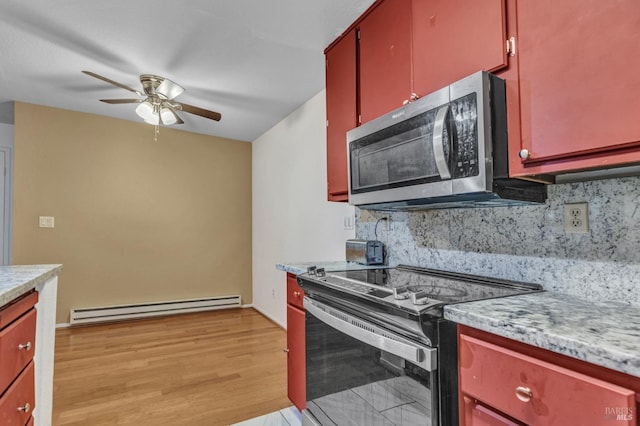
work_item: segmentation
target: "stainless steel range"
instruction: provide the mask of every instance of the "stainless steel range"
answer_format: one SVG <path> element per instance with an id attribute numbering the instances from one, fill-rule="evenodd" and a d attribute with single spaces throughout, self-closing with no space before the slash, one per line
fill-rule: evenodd
<path id="1" fill-rule="evenodd" d="M 308 273 L 299 275 L 298 282 L 305 292 L 306 388 L 307 406 L 303 413 L 303 425 L 458 425 L 457 380 L 457 347 L 456 324 L 443 319 L 443 307 L 448 304 L 529 293 L 543 290 L 537 285 L 400 265 L 396 267 L 324 273 L 322 268 L 309 268 Z"/>

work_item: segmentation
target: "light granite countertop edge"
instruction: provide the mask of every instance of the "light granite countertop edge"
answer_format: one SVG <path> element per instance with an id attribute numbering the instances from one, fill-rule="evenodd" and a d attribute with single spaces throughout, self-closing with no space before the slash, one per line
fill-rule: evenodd
<path id="1" fill-rule="evenodd" d="M 35 288 L 60 272 L 63 266 L 60 264 L 53 264 L 49 265 L 28 265 L 0 266 L 0 307 L 8 303 Z"/>
<path id="2" fill-rule="evenodd" d="M 307 272 L 307 267 L 312 266 L 323 267 L 327 272 L 347 270 L 359 270 L 370 269 L 387 268 L 390 266 L 384 265 L 364 265 L 353 262 L 341 261 L 319 261 L 315 262 L 309 261 L 304 262 L 288 262 L 276 263 L 276 269 L 296 275 L 302 274 Z"/>
<path id="3" fill-rule="evenodd" d="M 575 328 L 572 313 L 571 297 L 550 292 L 546 292 L 535 295 L 515 296 L 499 299 L 503 306 L 501 312 L 491 311 L 489 301 L 470 302 L 446 306 L 444 311 L 446 319 L 490 333 L 534 346 L 640 378 L 640 342 L 632 328 L 634 323 L 640 318 L 633 310 L 629 310 L 630 322 L 616 321 L 618 328 L 611 338 L 607 333 L 596 332 L 592 337 L 581 330 L 579 334 L 572 332 Z M 549 321 L 551 324 L 548 328 L 540 325 L 551 315 L 531 302 L 538 295 L 548 301 L 557 297 L 564 309 L 561 314 Z M 607 318 L 599 318 L 595 316 L 582 324 L 585 329 L 604 329 L 611 326 Z M 513 306 L 513 318 L 505 317 L 506 307 L 511 302 Z M 623 347 L 616 338 L 628 336 Z M 582 308 L 589 305 L 588 301 L 578 300 Z M 598 312 L 599 304 L 593 302 L 594 312 Z M 523 309 L 521 301 L 525 301 L 527 307 Z M 562 321 L 562 316 L 566 316 L 566 322 Z"/>

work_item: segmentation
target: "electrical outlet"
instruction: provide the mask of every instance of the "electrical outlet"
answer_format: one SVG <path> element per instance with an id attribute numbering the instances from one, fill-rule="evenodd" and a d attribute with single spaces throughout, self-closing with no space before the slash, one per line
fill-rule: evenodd
<path id="1" fill-rule="evenodd" d="M 572 203 L 564 205 L 564 230 L 568 233 L 589 233 L 589 226 L 588 203 L 584 203 Z"/>

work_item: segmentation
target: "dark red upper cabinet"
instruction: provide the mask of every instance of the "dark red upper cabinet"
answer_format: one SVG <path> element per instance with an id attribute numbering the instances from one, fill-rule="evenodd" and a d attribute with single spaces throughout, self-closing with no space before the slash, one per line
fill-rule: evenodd
<path id="1" fill-rule="evenodd" d="M 412 0 L 413 66 L 413 90 L 418 96 L 423 96 L 450 84 L 479 70 L 494 71 L 507 66 L 505 0 Z"/>
<path id="2" fill-rule="evenodd" d="M 356 56 L 356 30 L 352 29 L 326 52 L 326 103 L 327 125 L 327 165 L 328 201 L 344 201 L 348 200 L 347 175 L 346 132 L 357 126 Z"/>
<path id="3" fill-rule="evenodd" d="M 517 2 L 517 46 L 520 117 L 520 135 L 510 135 L 511 175 L 524 175 L 570 171 L 589 168 L 598 168 L 640 162 L 640 27 L 640 2 L 636 0 L 603 1 L 599 0 L 538 0 Z"/>
<path id="4" fill-rule="evenodd" d="M 377 5 L 359 24 L 359 79 L 361 124 L 402 106 L 403 102 L 409 99 L 412 93 L 411 76 L 411 0 L 385 0 Z"/>

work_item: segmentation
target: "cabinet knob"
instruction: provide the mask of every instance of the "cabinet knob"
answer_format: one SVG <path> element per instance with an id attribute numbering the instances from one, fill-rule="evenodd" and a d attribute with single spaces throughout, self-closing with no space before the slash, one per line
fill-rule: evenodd
<path id="1" fill-rule="evenodd" d="M 299 298 L 300 298 L 301 294 L 299 291 L 294 291 L 293 294 L 294 297 Z"/>
<path id="2" fill-rule="evenodd" d="M 26 403 L 24 406 L 20 407 L 17 408 L 17 411 L 21 411 L 27 413 L 29 412 L 31 407 L 29 403 Z"/>
<path id="3" fill-rule="evenodd" d="M 31 350 L 32 344 L 31 342 L 27 342 L 26 344 L 19 344 L 18 347 L 19 350 L 27 350 L 27 351 Z"/>
<path id="4" fill-rule="evenodd" d="M 524 160 L 529 158 L 531 154 L 530 154 L 529 150 L 525 149 L 522 149 L 519 153 L 519 157 Z"/>
<path id="5" fill-rule="evenodd" d="M 412 93 L 409 99 L 405 99 L 402 104 L 405 105 L 406 105 L 417 100 L 420 96 L 418 94 L 414 93 Z"/>
<path id="6" fill-rule="evenodd" d="M 532 392 L 530 388 L 521 386 L 518 386 L 515 391 L 517 397 L 520 401 L 524 402 L 528 402 L 533 397 Z"/>
<path id="7" fill-rule="evenodd" d="M 289 353 L 289 348 L 283 348 L 283 352 L 285 353 Z"/>

